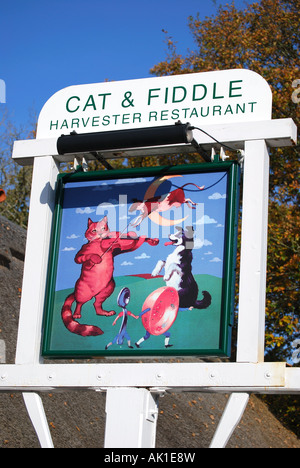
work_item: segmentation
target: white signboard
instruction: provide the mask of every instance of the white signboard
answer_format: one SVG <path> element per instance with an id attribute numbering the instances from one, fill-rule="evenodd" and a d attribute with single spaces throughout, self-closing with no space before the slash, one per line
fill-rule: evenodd
<path id="1" fill-rule="evenodd" d="M 270 120 L 272 108 L 272 94 L 268 84 L 260 75 L 248 70 L 238 69 L 222 71 L 190 74 L 125 81 L 99 83 L 73 86 L 63 89 L 52 96 L 44 106 L 39 116 L 37 138 L 50 138 L 73 132 L 82 133 L 99 132 L 137 128 L 169 125 L 179 121 L 183 123 L 189 122 L 194 125 L 258 121 Z"/>

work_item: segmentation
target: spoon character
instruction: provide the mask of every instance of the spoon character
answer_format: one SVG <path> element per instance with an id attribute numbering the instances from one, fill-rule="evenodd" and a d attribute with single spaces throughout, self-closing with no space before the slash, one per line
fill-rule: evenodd
<path id="1" fill-rule="evenodd" d="M 114 321 L 112 325 L 115 326 L 119 318 L 123 318 L 119 332 L 115 337 L 112 342 L 108 343 L 104 349 L 108 349 L 111 345 L 115 344 L 122 345 L 124 342 L 125 337 L 129 348 L 133 350 L 133 346 L 131 346 L 131 340 L 129 335 L 127 331 L 128 320 L 128 316 L 131 316 L 136 319 L 140 317 L 135 315 L 128 310 L 127 311 L 127 306 L 130 301 L 130 292 L 129 288 L 125 287 L 120 292 L 117 300 L 118 306 L 122 308 L 122 310 L 119 314 Z"/>

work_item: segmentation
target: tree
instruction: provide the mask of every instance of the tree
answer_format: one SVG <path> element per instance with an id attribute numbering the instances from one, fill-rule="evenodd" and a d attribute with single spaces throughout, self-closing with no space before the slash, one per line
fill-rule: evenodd
<path id="1" fill-rule="evenodd" d="M 7 112 L 4 111 L 0 117 L 0 187 L 6 191 L 6 200 L 0 204 L 0 214 L 13 221 L 25 228 L 27 227 L 29 207 L 29 201 L 31 186 L 32 167 L 20 167 L 17 163 L 13 161 L 11 156 L 14 142 L 16 140 L 31 138 L 35 137 L 35 131 L 30 131 L 26 128 L 17 128 L 10 119 Z M 30 127 L 35 127 L 31 123 Z"/>
<path id="2" fill-rule="evenodd" d="M 297 99 L 292 99 L 294 81 L 300 78 L 299 60 L 300 26 L 299 4 L 294 0 L 262 0 L 239 11 L 233 3 L 219 8 L 216 15 L 201 20 L 199 16 L 189 18 L 189 27 L 195 42 L 195 50 L 188 53 L 185 57 L 177 53 L 176 43 L 165 31 L 168 50 L 166 59 L 152 68 L 151 73 L 157 76 L 238 68 L 250 69 L 262 75 L 270 84 L 273 94 L 273 118 L 292 117 L 300 129 L 300 106 Z M 269 237 L 266 324 L 266 341 L 267 359 L 275 360 L 290 359 L 292 354 L 291 342 L 296 338 L 300 337 L 299 320 L 300 313 L 299 280 L 300 247 L 299 238 L 299 146 L 293 148 L 275 149 L 270 152 L 271 169 L 270 182 Z"/>

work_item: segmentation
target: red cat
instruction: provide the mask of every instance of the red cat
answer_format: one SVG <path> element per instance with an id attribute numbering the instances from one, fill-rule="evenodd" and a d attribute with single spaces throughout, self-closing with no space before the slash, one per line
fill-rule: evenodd
<path id="1" fill-rule="evenodd" d="M 151 239 L 144 236 L 138 237 L 134 231 L 124 235 L 117 232 L 110 232 L 106 215 L 100 222 L 93 222 L 90 218 L 88 221 L 88 228 L 85 235 L 89 243 L 83 245 L 79 252 L 75 255 L 75 262 L 82 265 L 81 274 L 75 285 L 75 289 L 73 293 L 67 297 L 62 310 L 62 318 L 67 329 L 73 333 L 83 336 L 96 336 L 104 333 L 99 327 L 80 324 L 74 319 L 81 319 L 81 306 L 95 297 L 94 306 L 97 315 L 111 316 L 116 314 L 114 310 L 108 311 L 104 310 L 102 305 L 107 298 L 111 296 L 115 288 L 115 283 L 113 278 L 114 266 L 114 257 L 119 254 L 134 251 L 146 242 L 151 246 L 155 246 L 159 243 L 159 239 Z M 76 300 L 76 307 L 73 315 L 71 306 Z"/>

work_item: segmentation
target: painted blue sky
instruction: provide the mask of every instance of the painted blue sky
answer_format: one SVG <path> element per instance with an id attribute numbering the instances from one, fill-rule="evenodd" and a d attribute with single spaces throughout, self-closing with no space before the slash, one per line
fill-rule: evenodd
<path id="1" fill-rule="evenodd" d="M 106 1 L 102 0 L 1 0 L 0 25 L 0 80 L 4 80 L 6 87 L 6 104 L 0 103 L 0 111 L 6 109 L 15 123 L 24 125 L 28 122 L 30 112 L 38 115 L 45 102 L 56 92 L 68 86 L 89 83 L 98 83 L 107 80 L 124 80 L 150 77 L 150 68 L 166 58 L 167 49 L 163 29 L 177 42 L 179 52 L 185 55 L 196 47 L 188 26 L 188 16 L 196 17 L 198 12 L 201 19 L 216 13 L 218 6 L 232 3 L 227 0 L 190 0 L 186 2 L 179 0 L 152 0 L 151 2 L 115 0 Z M 235 0 L 236 7 L 243 9 L 246 5 L 246 0 Z"/>
<path id="2" fill-rule="evenodd" d="M 129 211 L 133 198 L 144 199 L 144 195 L 153 181 L 153 177 L 146 178 L 90 182 L 86 182 L 78 184 L 72 183 L 66 185 L 59 251 L 59 262 L 57 278 L 57 289 L 61 290 L 73 287 L 80 274 L 81 266 L 74 263 L 74 257 L 83 244 L 87 242 L 84 236 L 89 218 L 95 221 L 99 221 L 107 214 L 110 231 L 126 232 L 133 231 L 137 234 L 160 239 L 160 244 L 156 247 L 151 247 L 146 243 L 136 251 L 115 257 L 115 276 L 151 273 L 160 259 L 165 260 L 175 247 L 163 245 L 176 228 L 159 226 L 147 218 L 136 228 L 129 226 L 139 213 Z M 195 241 L 193 267 L 194 274 L 207 274 L 222 277 L 223 265 L 227 176 L 223 171 L 209 174 L 191 174 L 178 177 L 163 182 L 156 194 L 163 195 L 189 182 L 204 186 L 208 190 L 200 191 L 194 186 L 185 187 L 185 195 L 198 205 L 193 211 L 186 205 L 161 214 L 168 219 L 181 219 L 187 217 L 185 221 L 177 224 L 184 226 L 193 226 L 195 233 Z"/>

